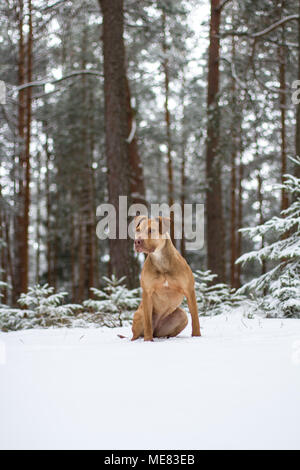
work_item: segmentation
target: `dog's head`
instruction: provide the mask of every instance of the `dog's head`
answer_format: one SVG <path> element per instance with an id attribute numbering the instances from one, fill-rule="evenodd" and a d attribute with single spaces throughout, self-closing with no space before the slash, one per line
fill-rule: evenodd
<path id="1" fill-rule="evenodd" d="M 162 247 L 165 242 L 165 238 L 169 238 L 168 232 L 170 231 L 170 224 L 171 220 L 169 218 L 161 217 L 154 218 L 150 219 L 145 216 L 136 216 L 135 219 L 135 239 L 134 243 L 135 251 L 139 253 L 142 252 L 149 254 Z"/>

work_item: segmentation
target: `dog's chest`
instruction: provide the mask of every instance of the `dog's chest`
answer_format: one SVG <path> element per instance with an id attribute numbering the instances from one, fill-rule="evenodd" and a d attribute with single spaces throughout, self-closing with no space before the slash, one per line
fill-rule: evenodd
<path id="1" fill-rule="evenodd" d="M 153 296 L 154 311 L 161 314 L 170 313 L 173 311 L 182 303 L 183 295 L 181 291 L 178 286 L 174 284 L 174 281 L 166 276 L 162 276 L 159 282 L 157 284 Z"/>
<path id="2" fill-rule="evenodd" d="M 165 273 L 159 276 L 156 283 L 155 290 L 167 293 L 169 293 L 173 291 L 181 290 L 174 279 L 169 275 Z"/>

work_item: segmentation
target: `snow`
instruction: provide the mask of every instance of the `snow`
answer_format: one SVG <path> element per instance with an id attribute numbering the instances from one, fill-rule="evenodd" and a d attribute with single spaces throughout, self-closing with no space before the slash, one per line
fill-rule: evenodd
<path id="1" fill-rule="evenodd" d="M 201 318 L 203 337 L 190 338 L 190 325 L 179 337 L 172 339 L 157 339 L 151 343 L 118 338 L 117 334 L 130 335 L 130 328 L 66 329 L 31 330 L 0 334 L 0 449 L 219 449 L 300 449 L 300 320 L 246 318 L 239 309 L 233 314 Z"/>

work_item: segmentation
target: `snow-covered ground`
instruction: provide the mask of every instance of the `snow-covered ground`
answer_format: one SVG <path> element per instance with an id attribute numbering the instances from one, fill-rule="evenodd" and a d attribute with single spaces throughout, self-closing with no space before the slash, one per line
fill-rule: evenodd
<path id="1" fill-rule="evenodd" d="M 246 319 L 238 312 L 230 315 L 201 319 L 203 338 L 191 338 L 189 327 L 178 338 L 145 343 L 141 340 L 134 342 L 116 337 L 118 332 L 129 336 L 130 329 L 75 329 L 33 330 L 0 335 L 0 448 L 26 448 L 169 449 L 213 449 L 262 448 L 275 449 L 300 448 L 300 320 Z"/>

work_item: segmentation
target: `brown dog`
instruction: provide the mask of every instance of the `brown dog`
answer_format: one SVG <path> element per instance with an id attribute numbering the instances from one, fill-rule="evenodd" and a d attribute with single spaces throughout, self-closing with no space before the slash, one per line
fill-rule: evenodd
<path id="1" fill-rule="evenodd" d="M 185 260 L 175 248 L 167 231 L 170 223 L 170 219 L 159 217 L 155 219 L 149 219 L 145 216 L 137 216 L 135 220 L 135 251 L 148 254 L 141 273 L 142 301 L 138 309 L 134 314 L 132 330 L 133 334 L 132 341 L 143 336 L 145 341 L 151 341 L 155 337 L 175 337 L 186 327 L 188 321 L 186 312 L 180 306 L 185 295 L 187 297 L 188 305 L 192 318 L 192 336 L 200 336 L 200 325 L 194 287 L 194 279 L 192 271 Z"/>

